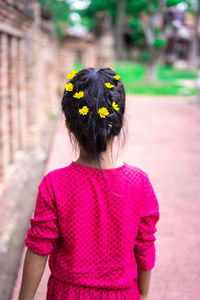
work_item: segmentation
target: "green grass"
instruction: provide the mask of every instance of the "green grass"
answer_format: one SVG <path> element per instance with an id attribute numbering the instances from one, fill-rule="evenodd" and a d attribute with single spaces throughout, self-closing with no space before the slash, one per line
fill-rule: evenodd
<path id="1" fill-rule="evenodd" d="M 134 94 L 165 95 L 182 95 L 184 96 L 189 95 L 193 95 L 197 93 L 197 89 L 184 86 L 178 83 L 178 79 L 184 79 L 193 80 L 198 77 L 195 72 L 188 69 L 176 69 L 172 67 L 168 66 L 159 66 L 157 72 L 157 76 L 158 80 L 152 83 L 146 82 L 145 79 L 145 74 L 146 68 L 144 64 L 127 61 L 128 62 L 116 62 L 114 65 L 114 69 L 121 77 L 122 82 L 123 82 L 125 87 L 126 93 Z"/>
<path id="2" fill-rule="evenodd" d="M 79 70 L 83 69 L 83 64 L 80 62 L 76 62 L 74 65 L 73 70 Z"/>
<path id="3" fill-rule="evenodd" d="M 125 86 L 126 93 L 131 94 L 150 95 L 180 95 L 185 96 L 194 95 L 197 93 L 196 89 L 189 88 L 178 84 L 170 83 L 161 83 L 157 82 L 153 84 L 143 81 L 144 82 L 126 83 L 124 84 Z"/>
<path id="4" fill-rule="evenodd" d="M 197 72 L 189 69 L 176 69 L 170 66 L 159 66 L 158 70 L 157 71 L 158 79 L 161 80 L 166 80 L 187 79 L 196 79 L 197 77 Z"/>
<path id="5" fill-rule="evenodd" d="M 131 62 L 127 61 L 129 62 L 116 62 L 114 65 L 114 71 L 115 71 L 120 74 L 121 78 L 122 79 L 124 83 L 134 82 L 143 81 L 145 78 L 145 65 L 139 63 Z"/>

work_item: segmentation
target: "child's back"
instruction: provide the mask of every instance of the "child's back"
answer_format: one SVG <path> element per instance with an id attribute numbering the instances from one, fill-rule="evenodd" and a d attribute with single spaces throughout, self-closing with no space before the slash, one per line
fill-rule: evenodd
<path id="1" fill-rule="evenodd" d="M 155 225 L 159 217 L 158 203 L 146 173 L 140 169 L 124 163 L 120 168 L 104 169 L 106 181 L 99 170 L 72 162 L 69 166 L 49 172 L 43 179 L 40 185 L 35 214 L 35 219 L 31 219 L 32 228 L 30 228 L 28 236 L 25 240 L 25 244 L 33 251 L 41 255 L 47 255 L 51 254 L 49 264 L 52 274 L 49 279 L 47 299 L 76 299 L 74 294 L 79 293 L 79 299 L 103 299 L 109 294 L 109 299 L 117 293 L 118 299 L 140 299 L 137 284 L 137 265 L 146 270 L 152 269 L 155 262 L 155 251 L 154 244 L 155 238 L 153 234 L 156 230 Z M 38 235 L 47 240 L 38 239 Z M 131 294 L 135 298 L 130 298 Z"/>

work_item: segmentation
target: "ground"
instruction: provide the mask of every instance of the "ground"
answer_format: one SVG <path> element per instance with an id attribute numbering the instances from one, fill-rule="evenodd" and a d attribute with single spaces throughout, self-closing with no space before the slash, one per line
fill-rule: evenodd
<path id="1" fill-rule="evenodd" d="M 198 300 L 200 292 L 199 278 L 200 274 L 199 254 L 200 242 L 200 220 L 199 216 L 200 206 L 200 186 L 199 182 L 200 174 L 200 105 L 198 105 L 195 97 L 169 97 L 129 96 L 127 100 L 127 113 L 126 117 L 127 131 L 126 143 L 120 154 L 121 158 L 126 162 L 141 168 L 148 173 L 158 199 L 160 210 L 160 219 L 157 226 L 156 239 L 156 262 L 152 274 L 149 295 L 149 300 Z M 68 165 L 76 155 L 71 153 L 68 136 L 64 124 L 64 120 L 62 117 L 58 124 L 46 168 L 46 173 L 50 170 Z M 45 300 L 46 286 L 49 274 L 48 265 L 34 300 Z M 12 300 L 16 300 L 21 280 L 22 265 L 25 252 L 23 252 Z"/>

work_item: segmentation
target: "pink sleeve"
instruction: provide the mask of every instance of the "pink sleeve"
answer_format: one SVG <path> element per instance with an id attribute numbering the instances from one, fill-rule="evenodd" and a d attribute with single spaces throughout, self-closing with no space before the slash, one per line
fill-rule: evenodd
<path id="1" fill-rule="evenodd" d="M 153 234 L 158 230 L 155 226 L 158 221 L 160 217 L 158 201 L 150 181 L 147 174 L 146 174 L 145 178 L 145 182 L 143 202 L 140 221 L 139 227 L 135 243 L 134 250 L 136 260 L 137 264 L 140 269 L 150 270 L 154 267 L 155 263 L 155 246 L 154 241 L 155 243 L 156 238 Z"/>
<path id="2" fill-rule="evenodd" d="M 24 241 L 25 245 L 31 250 L 36 253 L 43 256 L 48 255 L 53 251 L 56 241 L 59 237 L 60 233 L 57 222 L 57 217 L 55 201 L 54 194 L 51 185 L 49 181 L 48 175 L 43 177 L 43 178 L 38 188 L 38 192 L 34 214 L 34 218 L 30 218 L 30 222 L 31 226 L 27 232 L 27 236 Z"/>

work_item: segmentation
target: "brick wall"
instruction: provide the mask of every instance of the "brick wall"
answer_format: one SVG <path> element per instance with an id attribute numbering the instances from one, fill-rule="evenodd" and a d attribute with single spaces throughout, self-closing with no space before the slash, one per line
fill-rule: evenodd
<path id="1" fill-rule="evenodd" d="M 52 113 L 57 115 L 57 94 L 59 77 L 58 58 L 58 40 L 51 21 L 43 20 L 40 13 L 41 9 L 38 3 L 34 1 L 6 1 L 0 0 L 0 182 L 4 179 L 9 166 L 15 163 L 15 158 L 17 151 L 31 151 L 39 147 L 40 141 L 40 131 L 45 121 Z"/>

